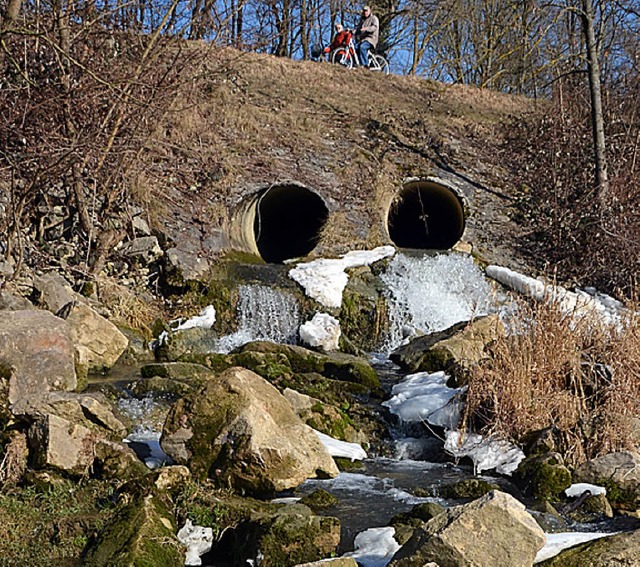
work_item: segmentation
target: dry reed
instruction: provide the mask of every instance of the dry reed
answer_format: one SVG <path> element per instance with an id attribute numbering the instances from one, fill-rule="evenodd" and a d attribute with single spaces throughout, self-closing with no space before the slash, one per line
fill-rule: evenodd
<path id="1" fill-rule="evenodd" d="M 608 452 L 633 447 L 632 431 L 634 419 L 640 415 L 640 333 L 637 313 L 629 310 L 620 326 L 608 325 L 592 317 L 584 317 L 563 313 L 551 303 L 541 302 L 532 305 L 521 302 L 515 315 L 512 331 L 507 337 L 498 339 L 491 347 L 489 360 L 475 371 L 469 385 L 466 416 L 467 427 L 479 428 L 483 433 L 500 433 L 522 443 L 531 433 L 549 427 L 556 428 L 558 446 L 568 463 L 574 465 Z"/>

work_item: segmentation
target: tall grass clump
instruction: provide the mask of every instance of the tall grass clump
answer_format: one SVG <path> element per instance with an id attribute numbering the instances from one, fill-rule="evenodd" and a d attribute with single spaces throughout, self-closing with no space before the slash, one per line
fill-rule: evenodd
<path id="1" fill-rule="evenodd" d="M 477 369 L 470 381 L 467 398 L 466 425 L 485 434 L 498 433 L 507 436 L 517 442 L 524 443 L 531 433 L 550 427 L 556 432 L 557 449 L 563 454 L 568 464 L 575 465 L 605 453 L 633 447 L 632 433 L 635 419 L 640 415 L 640 328 L 638 312 L 628 310 L 618 325 L 608 324 L 592 314 L 588 316 L 561 312 L 557 305 L 543 301 L 532 304 L 521 302 L 516 309 L 509 334 L 493 343 L 488 361 Z"/>

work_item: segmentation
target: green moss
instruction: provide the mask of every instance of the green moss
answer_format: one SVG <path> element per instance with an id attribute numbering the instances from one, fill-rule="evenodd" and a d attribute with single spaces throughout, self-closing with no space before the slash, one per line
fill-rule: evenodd
<path id="1" fill-rule="evenodd" d="M 345 472 L 349 472 L 360 471 L 364 469 L 362 462 L 358 460 L 352 460 L 347 458 L 339 457 L 335 457 L 334 460 L 339 470 Z"/>
<path id="2" fill-rule="evenodd" d="M 451 365 L 455 360 L 451 353 L 446 349 L 434 347 L 426 351 L 420 363 L 419 370 L 429 372 L 445 371 L 449 369 Z"/>
<path id="3" fill-rule="evenodd" d="M 600 478 L 596 484 L 605 487 L 607 491 L 606 497 L 613 507 L 623 509 L 636 510 L 638 505 L 638 494 L 636 490 L 626 488 L 622 487 L 612 479 L 608 478 Z"/>
<path id="4" fill-rule="evenodd" d="M 481 497 L 495 489 L 498 489 L 499 487 L 481 479 L 468 479 L 440 487 L 438 491 L 439 495 L 444 498 L 457 499 L 476 499 Z"/>
<path id="5" fill-rule="evenodd" d="M 259 541 L 258 547 L 263 557 L 260 564 L 265 567 L 285 567 L 319 560 L 335 553 L 340 539 L 340 524 L 336 518 L 315 516 L 307 516 L 300 514 L 281 513 L 277 515 Z"/>
<path id="6" fill-rule="evenodd" d="M 441 506 L 432 502 L 427 502 L 415 506 L 408 512 L 398 514 L 393 517 L 390 522 L 390 525 L 394 526 L 401 525 L 410 525 L 415 527 L 424 522 L 428 521 L 446 510 Z"/>
<path id="7" fill-rule="evenodd" d="M 570 486 L 572 481 L 570 471 L 564 466 L 558 462 L 553 454 L 549 454 L 541 457 L 534 457 L 528 458 L 521 462 L 516 473 L 515 478 L 523 489 L 526 494 L 542 500 L 555 500 L 564 490 Z"/>
<path id="8" fill-rule="evenodd" d="M 39 490 L 34 486 L 24 487 L 20 490 L 4 488 L 0 495 L 0 565 L 43 565 L 81 564 L 81 558 L 86 542 L 113 517 L 115 510 L 111 496 L 113 492 L 112 486 L 105 482 L 87 481 L 75 483 L 59 479 L 56 484 L 48 484 L 46 490 Z"/>
<path id="9" fill-rule="evenodd" d="M 175 535 L 178 528 L 168 505 L 160 496 L 150 494 L 145 496 L 140 496 L 124 506 L 99 537 L 97 541 L 87 552 L 84 564 L 88 566 L 109 565 L 133 565 L 137 567 L 153 567 L 181 565 L 184 560 L 183 551 Z"/>
<path id="10" fill-rule="evenodd" d="M 339 499 L 329 492 L 323 489 L 318 489 L 310 494 L 300 499 L 299 503 L 307 506 L 315 512 L 329 509 L 338 505 L 339 503 Z"/>

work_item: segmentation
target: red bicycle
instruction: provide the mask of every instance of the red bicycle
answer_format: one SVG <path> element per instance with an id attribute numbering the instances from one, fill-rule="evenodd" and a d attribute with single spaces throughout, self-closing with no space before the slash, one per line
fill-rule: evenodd
<path id="1" fill-rule="evenodd" d="M 349 69 L 355 66 L 361 66 L 354 38 L 353 31 L 349 36 L 349 40 L 347 45 L 336 48 L 330 55 L 330 62 L 337 64 Z M 369 52 L 369 60 L 368 69 L 374 71 L 383 73 L 387 76 L 390 72 L 389 64 L 385 57 L 371 49 Z"/>

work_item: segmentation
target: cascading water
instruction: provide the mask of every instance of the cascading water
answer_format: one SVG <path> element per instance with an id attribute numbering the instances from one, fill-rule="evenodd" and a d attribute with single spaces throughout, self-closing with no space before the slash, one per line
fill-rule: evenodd
<path id="1" fill-rule="evenodd" d="M 389 305 L 389 334 L 383 349 L 387 353 L 392 351 L 413 335 L 443 330 L 461 321 L 465 321 L 488 313 L 494 307 L 494 296 L 491 286 L 471 257 L 453 253 L 431 256 L 413 257 L 400 253 L 390 261 L 386 273 L 381 276 L 387 288 L 386 292 Z"/>
<path id="2" fill-rule="evenodd" d="M 265 340 L 278 343 L 293 344 L 297 342 L 298 331 L 301 321 L 297 300 L 291 295 L 283 291 L 265 286 L 254 284 L 240 286 L 237 311 L 239 320 L 238 331 L 220 339 L 218 351 L 226 353 L 248 342 L 256 340 Z"/>

